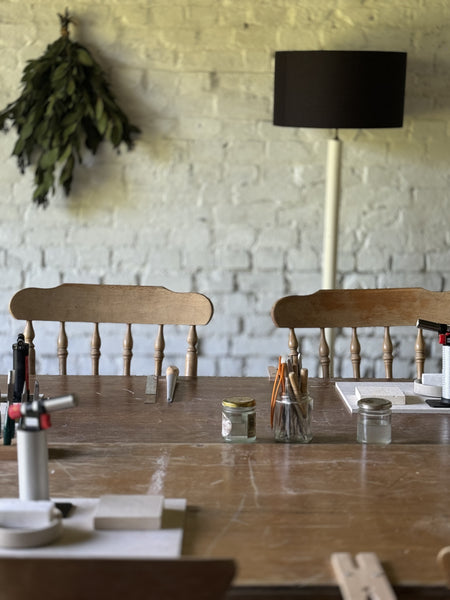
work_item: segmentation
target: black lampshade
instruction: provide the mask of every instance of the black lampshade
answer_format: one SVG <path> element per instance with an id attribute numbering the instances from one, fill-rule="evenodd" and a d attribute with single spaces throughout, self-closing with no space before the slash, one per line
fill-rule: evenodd
<path id="1" fill-rule="evenodd" d="M 406 52 L 365 51 L 320 51 L 279 51 L 275 53 L 274 107 L 274 124 L 283 126 L 325 128 L 378 128 L 401 127 L 403 123 L 403 118 L 406 66 Z"/>

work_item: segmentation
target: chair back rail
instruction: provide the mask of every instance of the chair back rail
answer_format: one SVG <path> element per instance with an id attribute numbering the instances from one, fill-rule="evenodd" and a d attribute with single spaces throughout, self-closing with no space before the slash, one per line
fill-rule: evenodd
<path id="1" fill-rule="evenodd" d="M 357 330 L 361 327 L 382 327 L 384 331 L 382 347 L 386 378 L 392 379 L 393 367 L 393 347 L 390 328 L 396 326 L 415 326 L 418 318 L 441 323 L 450 324 L 450 292 L 438 292 L 426 290 L 422 288 L 387 288 L 385 289 L 345 289 L 321 290 L 309 295 L 293 295 L 284 297 L 275 302 L 272 308 L 272 319 L 276 327 L 289 328 L 289 352 L 293 356 L 298 353 L 297 329 L 316 328 L 320 329 L 319 356 L 323 377 L 330 378 L 330 353 L 326 333 L 326 329 L 352 328 L 350 351 L 354 378 L 360 378 L 361 348 Z M 422 330 L 418 328 L 415 345 L 416 376 L 420 378 L 424 370 L 425 348 Z"/>
<path id="2" fill-rule="evenodd" d="M 200 600 L 223 600 L 231 584 L 236 572 L 236 564 L 230 559 L 138 559 L 134 560 L 122 559 L 43 558 L 0 558 L 1 597 L 10 600 L 25 600 L 40 597 L 50 600 L 122 600 L 127 597 L 136 600 L 183 600 L 189 598 Z"/>
<path id="3" fill-rule="evenodd" d="M 68 340 L 65 324 L 69 322 L 88 322 L 93 324 L 91 347 L 92 374 L 99 374 L 99 368 L 101 341 L 99 323 L 122 323 L 126 326 L 123 342 L 123 373 L 129 376 L 133 351 L 132 324 L 151 324 L 158 325 L 154 351 L 155 375 L 161 375 L 165 344 L 164 325 L 184 325 L 189 326 L 185 367 L 185 375 L 194 377 L 197 373 L 198 338 L 196 326 L 208 324 L 213 315 L 213 305 L 205 295 L 194 292 L 175 292 L 160 286 L 105 285 L 85 284 L 64 284 L 53 288 L 25 288 L 15 294 L 10 303 L 10 312 L 17 319 L 26 321 L 24 332 L 25 340 L 30 346 L 29 366 L 30 374 L 35 374 L 35 334 L 33 321 L 51 321 L 61 323 L 57 340 L 57 352 L 60 374 L 67 374 Z"/>

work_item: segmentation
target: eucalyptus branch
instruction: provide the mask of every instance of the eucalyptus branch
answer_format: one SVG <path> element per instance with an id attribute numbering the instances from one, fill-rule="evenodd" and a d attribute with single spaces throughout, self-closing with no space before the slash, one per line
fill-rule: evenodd
<path id="1" fill-rule="evenodd" d="M 35 165 L 33 201 L 40 205 L 48 205 L 48 194 L 55 191 L 55 170 L 60 167 L 58 182 L 68 196 L 70 192 L 76 162 L 82 162 L 83 148 L 95 154 L 101 142 L 108 141 L 118 150 L 121 143 L 125 143 L 130 151 L 133 147 L 133 135 L 140 132 L 139 128 L 131 124 L 115 100 L 101 68 L 96 62 L 87 48 L 69 39 L 68 25 L 74 22 L 67 9 L 64 15 L 59 14 L 61 25 L 61 37 L 47 47 L 46 51 L 40 58 L 28 61 L 21 78 L 22 94 L 0 112 L 0 128 L 8 132 L 8 120 L 16 128 L 18 137 L 12 153 L 16 156 L 21 174 L 31 164 Z"/>

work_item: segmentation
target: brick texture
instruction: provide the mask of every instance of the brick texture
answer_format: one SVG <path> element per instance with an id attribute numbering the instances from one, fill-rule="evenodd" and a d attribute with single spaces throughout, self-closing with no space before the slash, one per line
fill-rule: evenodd
<path id="1" fill-rule="evenodd" d="M 59 189 L 46 210 L 32 206 L 33 170 L 21 175 L 11 154 L 16 138 L 14 131 L 0 135 L 0 318 L 0 367 L 2 373 L 11 368 L 11 345 L 22 326 L 9 316 L 7 303 L 16 290 L 24 286 L 53 286 L 63 282 L 94 282 L 165 285 L 178 291 L 197 290 L 208 294 L 215 306 L 215 316 L 209 326 L 201 329 L 200 374 L 266 375 L 266 367 L 287 351 L 287 333 L 274 331 L 269 308 L 280 295 L 312 292 L 320 287 L 326 145 L 330 131 L 273 127 L 273 51 L 287 49 L 399 50 L 408 52 L 405 119 L 403 129 L 341 131 L 343 159 L 338 268 L 339 285 L 349 287 L 420 286 L 438 290 L 450 289 L 450 236 L 446 220 L 450 191 L 450 81 L 448 74 L 450 4 L 446 1 L 334 0 L 75 0 L 69 6 L 78 23 L 70 29 L 72 38 L 89 47 L 103 67 L 118 102 L 142 131 L 134 152 L 117 154 L 106 146 L 77 166 L 72 195 L 66 199 Z M 60 1 L 50 0 L 28 3 L 17 0 L 2 0 L 0 7 L 0 107 L 14 100 L 20 94 L 20 77 L 27 60 L 38 57 L 59 34 Z M 38 371 L 56 371 L 53 347 L 56 332 L 48 325 L 37 329 Z M 69 349 L 73 372 L 88 372 L 90 362 L 82 356 L 89 346 L 90 331 L 80 330 Z M 106 335 L 102 372 L 120 372 L 121 360 L 113 357 L 113 332 Z M 399 375 L 412 376 L 412 350 L 405 342 L 398 343 Z M 302 344 L 305 362 L 313 375 L 317 370 L 315 337 L 307 333 Z M 149 373 L 153 343 L 142 333 L 143 358 L 136 355 L 135 372 Z M 374 342 L 366 350 L 364 373 L 376 373 L 379 348 Z M 350 371 L 342 359 L 349 341 L 339 333 L 336 366 L 343 375 Z M 176 345 L 169 345 L 169 360 L 183 364 Z M 439 353 L 432 347 L 433 360 L 439 369 Z M 184 344 L 184 336 L 177 332 L 176 344 Z"/>

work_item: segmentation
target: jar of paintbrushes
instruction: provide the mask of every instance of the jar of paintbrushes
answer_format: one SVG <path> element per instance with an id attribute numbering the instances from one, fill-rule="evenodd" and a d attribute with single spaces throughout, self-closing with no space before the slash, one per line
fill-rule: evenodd
<path id="1" fill-rule="evenodd" d="M 289 443 L 308 443 L 312 440 L 311 421 L 313 406 L 313 400 L 308 392 L 308 371 L 298 366 L 293 366 L 289 358 L 285 363 L 280 360 L 273 388 L 271 403 L 271 425 L 274 431 L 275 441 Z"/>

